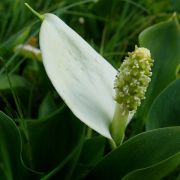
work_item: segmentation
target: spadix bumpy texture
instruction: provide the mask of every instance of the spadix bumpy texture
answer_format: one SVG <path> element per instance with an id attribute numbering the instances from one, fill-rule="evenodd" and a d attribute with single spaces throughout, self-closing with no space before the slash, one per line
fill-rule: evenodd
<path id="1" fill-rule="evenodd" d="M 138 106 L 140 106 L 142 98 L 143 99 L 145 99 L 145 93 L 147 89 L 148 85 L 151 80 L 151 74 L 152 76 L 151 68 L 153 64 L 153 60 L 151 57 L 150 51 L 148 49 L 135 47 L 135 51 L 127 54 L 129 55 L 129 56 L 125 58 L 125 59 L 120 68 L 119 67 L 119 72 L 115 80 L 115 89 L 116 93 L 115 96 L 115 100 L 121 105 L 129 111 L 136 111 Z"/>

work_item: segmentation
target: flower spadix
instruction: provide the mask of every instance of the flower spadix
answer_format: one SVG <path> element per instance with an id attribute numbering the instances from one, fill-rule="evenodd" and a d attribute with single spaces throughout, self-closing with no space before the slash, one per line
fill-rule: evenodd
<path id="1" fill-rule="evenodd" d="M 52 14 L 45 14 L 43 20 L 40 31 L 40 48 L 42 52 L 43 63 L 45 67 L 47 73 L 52 83 L 59 94 L 74 114 L 82 121 L 87 125 L 102 135 L 110 139 L 111 139 L 111 135 L 109 129 L 113 116 L 115 107 L 114 94 L 114 82 L 117 71 L 84 40 L 74 31 L 68 26 L 60 19 L 56 16 Z"/>
<path id="2" fill-rule="evenodd" d="M 115 100 L 126 109 L 129 111 L 136 111 L 138 106 L 140 106 L 142 98 L 143 99 L 145 99 L 145 93 L 147 89 L 148 85 L 151 80 L 151 74 L 152 76 L 151 68 L 153 64 L 153 61 L 149 50 L 145 48 L 139 48 L 136 46 L 134 51 L 130 53 L 128 53 L 129 56 L 125 58 L 125 59 L 120 68 L 119 67 L 119 72 L 116 77 L 115 82 L 115 89 L 116 93 L 115 96 Z"/>
<path id="3" fill-rule="evenodd" d="M 117 102 L 114 116 L 111 127 L 111 132 L 112 136 L 116 143 L 116 144 L 120 144 L 122 141 L 124 136 L 124 132 L 126 127 L 130 120 L 130 115 L 137 111 L 138 106 L 140 106 L 142 99 L 145 99 L 145 93 L 149 84 L 151 80 L 151 74 L 152 76 L 151 68 L 153 64 L 153 60 L 151 57 L 150 51 L 148 49 L 144 48 L 139 48 L 136 46 L 134 51 L 128 54 L 124 61 L 121 65 L 118 71 L 119 71 L 116 77 L 114 85 L 115 87 L 115 101 Z"/>

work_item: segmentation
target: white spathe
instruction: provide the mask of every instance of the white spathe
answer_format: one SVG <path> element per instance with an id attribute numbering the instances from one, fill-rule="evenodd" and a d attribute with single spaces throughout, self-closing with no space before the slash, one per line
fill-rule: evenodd
<path id="1" fill-rule="evenodd" d="M 114 89 L 113 89 L 115 77 L 117 73 L 116 69 L 114 68 L 100 55 L 84 40 L 74 31 L 68 26 L 60 19 L 56 16 L 52 14 L 45 14 L 43 22 L 41 26 L 40 33 L 40 48 L 42 52 L 43 63 L 45 67 L 47 73 L 52 83 L 59 94 L 64 101 L 71 110 L 80 120 L 93 129 L 102 135 L 110 139 L 111 137 L 109 127 L 113 118 L 115 108 L 114 93 Z"/>

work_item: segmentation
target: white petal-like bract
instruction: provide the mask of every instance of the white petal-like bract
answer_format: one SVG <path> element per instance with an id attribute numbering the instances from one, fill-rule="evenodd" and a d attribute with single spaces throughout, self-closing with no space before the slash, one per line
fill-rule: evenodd
<path id="1" fill-rule="evenodd" d="M 47 73 L 52 83 L 59 94 L 74 114 L 82 121 L 87 125 L 102 135 L 106 137 L 112 139 L 109 131 L 109 127 L 113 118 L 115 106 L 114 95 L 114 89 L 113 89 L 115 77 L 117 73 L 116 69 L 114 68 L 100 55 L 84 40 L 74 31 L 69 27 L 60 19 L 56 16 L 52 14 L 45 14 L 45 15 L 40 31 L 40 46 L 42 53 L 43 63 L 45 67 Z"/>

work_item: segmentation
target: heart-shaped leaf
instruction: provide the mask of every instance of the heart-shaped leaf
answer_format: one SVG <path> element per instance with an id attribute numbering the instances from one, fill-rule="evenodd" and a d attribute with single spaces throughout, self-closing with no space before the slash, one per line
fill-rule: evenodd
<path id="1" fill-rule="evenodd" d="M 100 136 L 99 137 L 95 137 L 87 140 L 84 144 L 82 149 L 80 158 L 79 159 L 79 163 L 88 165 L 92 165 L 97 163 L 97 161 L 98 161 L 103 157 L 105 146 L 105 138 L 104 138 Z M 87 157 L 87 153 L 89 154 Z"/>
<path id="2" fill-rule="evenodd" d="M 83 131 L 83 127 L 79 120 L 75 119 L 67 108 L 62 107 L 52 115 L 51 115 L 45 119 L 37 120 L 31 120 L 27 121 L 27 126 L 28 130 L 29 138 L 30 149 L 24 149 L 24 157 L 28 157 L 26 153 L 30 150 L 32 155 L 31 160 L 32 167 L 37 171 L 44 172 L 48 172 L 55 168 L 58 165 L 63 162 L 65 158 L 75 147 L 79 141 L 82 135 Z M 24 142 L 24 146 L 26 146 L 26 142 Z M 28 158 L 27 161 L 28 164 Z"/>
<path id="3" fill-rule="evenodd" d="M 147 122 L 146 127 L 148 130 L 162 127 L 173 126 L 180 126 L 180 79 L 177 79 L 166 88 L 156 99 L 152 105 L 147 118 Z"/>
<path id="4" fill-rule="evenodd" d="M 103 158 L 105 147 L 105 138 L 101 136 L 97 137 L 94 137 L 90 139 L 86 140 L 82 148 L 81 153 L 72 177 L 74 178 L 72 179 L 82 179 L 92 168 L 95 164 Z"/>
<path id="5" fill-rule="evenodd" d="M 146 94 L 146 98 L 144 102 L 139 110 L 138 116 L 139 120 L 140 123 L 146 120 L 149 109 L 152 103 L 161 91 L 168 86 L 168 84 L 175 80 L 176 76 L 176 69 L 178 65 L 180 62 L 180 30 L 178 21 L 176 15 L 173 15 L 173 17 L 167 21 L 158 24 L 146 29 L 140 34 L 139 39 L 140 45 L 149 49 L 150 49 L 152 56 L 154 60 L 153 73 L 152 80 Z"/>
<path id="6" fill-rule="evenodd" d="M 136 180 L 141 179 L 152 180 L 157 180 L 161 179 L 167 175 L 177 167 L 180 163 L 180 152 L 172 156 L 166 160 L 163 161 L 153 166 L 146 168 L 134 171 L 130 173 L 121 179 L 124 180 Z"/>
<path id="7" fill-rule="evenodd" d="M 139 169 L 146 168 L 156 165 L 159 163 L 163 163 L 163 160 L 165 164 L 163 165 L 165 169 L 166 165 L 170 168 L 168 164 L 165 160 L 171 157 L 180 152 L 180 127 L 172 127 L 170 128 L 166 128 L 158 129 L 146 132 L 138 135 L 132 138 L 126 142 L 121 146 L 112 152 L 108 155 L 99 163 L 97 165 L 88 176 L 87 179 L 120 179 L 126 175 L 131 172 Z M 174 161 L 173 166 L 175 168 L 174 162 L 176 165 L 180 163 L 180 159 L 178 155 L 178 160 Z"/>

